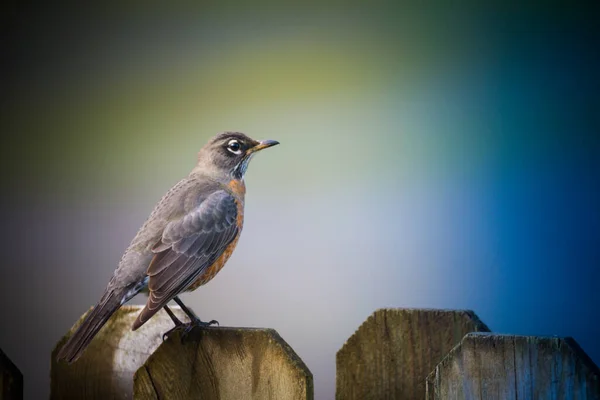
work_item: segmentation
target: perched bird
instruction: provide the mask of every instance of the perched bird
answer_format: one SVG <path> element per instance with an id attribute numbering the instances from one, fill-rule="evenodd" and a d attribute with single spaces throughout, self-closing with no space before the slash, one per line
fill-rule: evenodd
<path id="1" fill-rule="evenodd" d="M 279 144 L 273 140 L 256 141 L 241 133 L 235 132 L 225 132 L 214 137 L 199 151 L 197 164 L 190 174 L 170 189 L 157 204 L 124 253 L 101 299 L 61 349 L 57 357 L 71 363 L 78 359 L 90 342 L 115 311 L 141 291 L 150 293 L 147 302 L 131 328 L 135 331 L 163 307 L 169 314 L 177 326 L 184 325 L 188 328 L 199 325 L 206 326 L 217 321 L 203 322 L 181 302 L 177 295 L 183 292 L 194 290 L 209 281 L 219 272 L 233 252 L 242 230 L 244 211 L 245 184 L 243 178 L 251 159 L 257 151 Z M 174 299 L 191 319 L 190 324 L 182 324 L 169 309 L 167 303 Z"/>

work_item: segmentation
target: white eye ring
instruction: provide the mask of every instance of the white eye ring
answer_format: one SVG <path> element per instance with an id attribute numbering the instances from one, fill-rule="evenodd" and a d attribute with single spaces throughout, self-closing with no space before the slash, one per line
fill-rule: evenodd
<path id="1" fill-rule="evenodd" d="M 234 154 L 238 155 L 242 153 L 241 145 L 238 140 L 233 139 L 229 141 L 227 145 L 227 150 Z"/>

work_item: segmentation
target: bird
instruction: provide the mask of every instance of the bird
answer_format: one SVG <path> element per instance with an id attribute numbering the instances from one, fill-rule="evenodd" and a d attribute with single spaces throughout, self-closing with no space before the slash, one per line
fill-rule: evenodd
<path id="1" fill-rule="evenodd" d="M 199 151 L 196 165 L 188 175 L 173 186 L 158 202 L 125 251 L 101 298 L 57 354 L 57 359 L 72 363 L 79 358 L 95 336 L 114 313 L 124 304 L 141 292 L 148 294 L 147 302 L 133 323 L 132 330 L 136 330 L 161 309 L 165 310 L 174 321 L 175 329 L 186 325 L 186 331 L 196 326 L 208 326 L 219 322 L 213 320 L 207 323 L 201 320 L 177 297 L 181 293 L 194 290 L 210 281 L 222 269 L 237 245 L 243 226 L 246 188 L 244 178 L 249 162 L 257 152 L 280 143 L 274 140 L 255 140 L 240 132 L 223 132 L 210 139 Z M 190 319 L 190 323 L 184 325 L 172 312 L 166 303 L 175 300 Z"/>

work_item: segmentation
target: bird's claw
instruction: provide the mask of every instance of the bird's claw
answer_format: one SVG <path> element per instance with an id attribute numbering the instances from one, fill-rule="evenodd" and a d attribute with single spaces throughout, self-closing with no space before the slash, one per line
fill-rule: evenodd
<path id="1" fill-rule="evenodd" d="M 170 331 L 165 332 L 162 336 L 163 343 L 167 338 L 168 338 L 170 334 L 174 332 L 176 330 L 180 328 L 183 324 L 181 325 L 177 325 L 169 330 Z"/>
<path id="2" fill-rule="evenodd" d="M 203 328 L 208 327 L 215 325 L 220 326 L 218 321 L 214 320 L 207 322 L 202 321 L 198 319 L 199 320 L 192 321 L 188 323 L 183 323 L 176 326 L 163 334 L 163 341 L 165 341 L 168 336 L 172 333 L 177 330 L 183 330 L 180 337 L 182 344 L 184 339 L 194 328 L 199 327 Z"/>

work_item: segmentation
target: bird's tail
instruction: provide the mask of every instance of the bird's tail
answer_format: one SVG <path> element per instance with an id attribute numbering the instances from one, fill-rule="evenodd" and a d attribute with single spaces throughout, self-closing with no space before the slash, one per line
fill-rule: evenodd
<path id="1" fill-rule="evenodd" d="M 121 300 L 123 297 L 123 293 L 116 291 L 110 291 L 105 293 L 100 301 L 86 317 L 82 323 L 63 346 L 57 356 L 57 360 L 63 359 L 70 363 L 76 361 L 81 355 L 91 341 L 112 315 L 121 305 Z"/>

